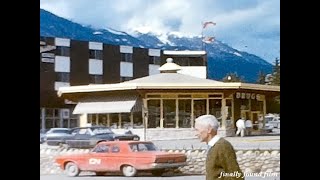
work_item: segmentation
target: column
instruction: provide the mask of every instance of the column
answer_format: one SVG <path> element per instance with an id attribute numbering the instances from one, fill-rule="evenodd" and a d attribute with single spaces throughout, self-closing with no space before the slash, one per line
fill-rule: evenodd
<path id="1" fill-rule="evenodd" d="M 99 125 L 99 114 L 95 114 L 96 118 L 96 125 Z"/>
<path id="2" fill-rule="evenodd" d="M 107 126 L 110 127 L 110 114 L 108 112 L 107 117 Z"/>
<path id="3" fill-rule="evenodd" d="M 118 129 L 122 128 L 121 127 L 121 113 L 118 113 Z"/>
<path id="4" fill-rule="evenodd" d="M 81 114 L 79 118 L 80 122 L 79 126 L 81 127 L 85 127 L 86 126 L 88 122 L 87 121 L 87 113 L 83 113 L 85 114 Z"/>
<path id="5" fill-rule="evenodd" d="M 176 123 L 175 127 L 178 128 L 179 128 L 179 103 L 177 98 L 176 101 Z"/>
<path id="6" fill-rule="evenodd" d="M 263 100 L 263 127 L 265 127 L 265 122 L 266 108 L 266 100 L 265 96 L 262 96 Z"/>
<path id="7" fill-rule="evenodd" d="M 191 128 L 194 128 L 194 101 L 192 98 L 191 103 Z"/>
<path id="8" fill-rule="evenodd" d="M 59 109 L 59 127 L 63 127 L 63 109 Z"/>
<path id="9" fill-rule="evenodd" d="M 46 108 L 42 108 L 41 111 L 41 119 L 42 127 L 42 131 L 45 132 L 46 126 L 45 128 L 46 124 L 45 109 Z"/>
<path id="10" fill-rule="evenodd" d="M 223 98 L 221 104 L 222 116 L 221 125 L 221 129 L 226 129 L 226 121 L 228 110 L 226 106 L 226 100 L 227 99 Z"/>
<path id="11" fill-rule="evenodd" d="M 133 127 L 133 112 L 131 112 L 130 115 L 130 122 L 132 129 Z"/>
<path id="12" fill-rule="evenodd" d="M 146 135 L 147 137 L 147 132 L 146 130 L 148 126 L 147 127 L 148 123 L 148 113 L 147 100 L 145 99 L 143 99 L 143 107 L 142 111 L 143 115 L 143 120 L 144 132 L 144 136 L 143 140 L 145 141 L 147 140 Z"/>
<path id="13" fill-rule="evenodd" d="M 163 101 L 164 100 L 160 99 L 160 128 L 163 128 L 163 120 L 164 122 L 163 113 Z"/>

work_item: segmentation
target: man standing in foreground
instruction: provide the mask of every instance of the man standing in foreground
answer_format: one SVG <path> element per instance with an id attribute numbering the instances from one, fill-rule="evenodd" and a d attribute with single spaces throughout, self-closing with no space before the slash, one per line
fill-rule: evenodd
<path id="1" fill-rule="evenodd" d="M 235 152 L 232 145 L 225 139 L 218 136 L 217 133 L 219 127 L 219 123 L 215 116 L 211 115 L 203 115 L 195 119 L 195 128 L 197 137 L 199 138 L 201 142 L 206 142 L 209 147 L 206 162 L 206 180 L 213 180 L 218 179 L 227 180 L 244 179 L 243 174 L 239 166 L 237 161 Z"/>

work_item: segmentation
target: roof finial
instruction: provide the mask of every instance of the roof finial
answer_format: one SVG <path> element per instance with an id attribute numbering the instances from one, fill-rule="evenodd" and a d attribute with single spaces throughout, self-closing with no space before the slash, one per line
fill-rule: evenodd
<path id="1" fill-rule="evenodd" d="M 173 61 L 173 59 L 171 58 L 167 58 L 166 61 L 168 63 L 172 63 Z"/>
<path id="2" fill-rule="evenodd" d="M 176 72 L 182 69 L 181 66 L 177 65 L 178 64 L 173 63 L 173 59 L 171 58 L 167 58 L 166 61 L 168 63 L 163 64 L 159 69 L 161 73 L 178 73 Z"/>

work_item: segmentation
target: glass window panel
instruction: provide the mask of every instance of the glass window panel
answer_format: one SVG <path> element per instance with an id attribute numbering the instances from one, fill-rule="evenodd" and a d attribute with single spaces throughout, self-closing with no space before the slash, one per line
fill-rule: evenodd
<path id="1" fill-rule="evenodd" d="M 147 101 L 148 107 L 148 128 L 155 128 L 160 127 L 160 100 L 149 100 Z"/>
<path id="2" fill-rule="evenodd" d="M 176 127 L 176 100 L 174 99 L 169 99 L 171 100 L 166 99 L 164 100 L 163 101 L 163 115 L 164 119 L 163 126 L 166 128 L 172 128 Z"/>
<path id="3" fill-rule="evenodd" d="M 179 128 L 190 128 L 191 126 L 191 99 L 179 99 Z"/>

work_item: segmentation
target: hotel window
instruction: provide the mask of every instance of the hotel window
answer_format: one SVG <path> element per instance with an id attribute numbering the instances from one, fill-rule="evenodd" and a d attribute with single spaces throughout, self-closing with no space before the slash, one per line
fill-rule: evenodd
<path id="1" fill-rule="evenodd" d="M 57 46 L 56 49 L 56 55 L 59 56 L 70 56 L 70 47 L 61 46 Z"/>
<path id="2" fill-rule="evenodd" d="M 89 58 L 92 59 L 103 59 L 103 52 L 100 50 L 89 50 Z"/>
<path id="3" fill-rule="evenodd" d="M 149 64 L 161 65 L 160 64 L 160 57 L 156 56 L 149 56 Z"/>
<path id="4" fill-rule="evenodd" d="M 90 75 L 90 84 L 103 84 L 103 76 L 101 75 Z"/>
<path id="5" fill-rule="evenodd" d="M 133 79 L 133 77 L 120 77 L 120 82 L 128 81 Z"/>
<path id="6" fill-rule="evenodd" d="M 89 71 L 90 79 L 90 83 L 95 84 L 102 84 L 103 82 L 103 75 L 102 77 L 103 71 L 103 61 L 101 60 L 93 59 L 89 59 Z"/>
<path id="7" fill-rule="evenodd" d="M 132 54 L 130 53 L 121 53 L 121 61 L 124 62 L 133 62 L 132 58 Z"/>
<path id="8" fill-rule="evenodd" d="M 181 57 L 179 58 L 174 59 L 175 63 L 181 66 L 190 66 L 189 60 L 190 59 Z"/>
<path id="9" fill-rule="evenodd" d="M 55 81 L 60 82 L 70 82 L 70 73 L 66 72 L 56 72 L 56 76 Z"/>

